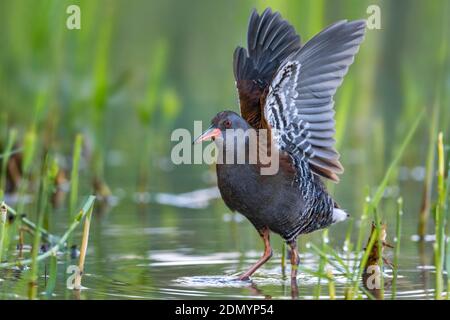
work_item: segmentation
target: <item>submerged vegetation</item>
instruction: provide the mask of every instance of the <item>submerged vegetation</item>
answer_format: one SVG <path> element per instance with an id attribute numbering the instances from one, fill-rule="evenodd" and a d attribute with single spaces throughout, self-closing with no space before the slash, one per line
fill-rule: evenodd
<path id="1" fill-rule="evenodd" d="M 271 270 L 262 269 L 251 285 L 244 283 L 238 288 L 208 275 L 234 275 L 256 257 L 252 251 L 259 249 L 258 235 L 236 215 L 229 213 L 212 189 L 215 178 L 205 166 L 174 166 L 170 160 L 170 132 L 177 127 L 192 129 L 193 120 L 206 120 L 224 107 L 237 110 L 231 63 L 234 46 L 243 44 L 248 15 L 252 7 L 263 8 L 269 5 L 294 24 L 304 41 L 334 20 L 366 18 L 366 7 L 374 1 L 328 0 L 222 1 L 213 6 L 208 0 L 187 4 L 176 1 L 139 1 L 127 4 L 121 1 L 79 1 L 83 17 L 81 30 L 64 29 L 68 1 L 44 0 L 32 2 L 10 0 L 0 2 L 0 42 L 9 44 L 0 52 L 0 299 L 36 299 L 102 297 L 153 298 L 168 295 L 206 297 L 290 297 L 285 281 L 275 282 L 280 274 L 289 274 L 285 244 L 278 240 Z M 328 230 L 299 238 L 301 258 L 298 296 L 319 299 L 347 299 L 450 298 L 450 224 L 450 58 L 449 54 L 450 2 L 444 1 L 379 1 L 382 14 L 382 30 L 369 30 L 359 53 L 336 97 L 336 140 L 346 171 L 340 184 L 327 186 L 337 200 L 353 218 Z M 174 196 L 194 190 L 198 193 Z M 185 205 L 193 200 L 197 206 Z"/>

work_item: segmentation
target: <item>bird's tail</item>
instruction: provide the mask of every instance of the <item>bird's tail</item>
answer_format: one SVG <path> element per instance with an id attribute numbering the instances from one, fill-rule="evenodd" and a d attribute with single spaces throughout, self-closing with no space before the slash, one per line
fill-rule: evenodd
<path id="1" fill-rule="evenodd" d="M 333 208 L 332 217 L 332 222 L 333 224 L 336 223 L 346 220 L 349 216 L 349 214 L 343 210 L 338 208 Z"/>

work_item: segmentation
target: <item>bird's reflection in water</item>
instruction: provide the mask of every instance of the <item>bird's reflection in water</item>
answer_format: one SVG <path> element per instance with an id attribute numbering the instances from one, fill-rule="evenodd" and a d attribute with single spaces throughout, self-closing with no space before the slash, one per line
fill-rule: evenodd
<path id="1" fill-rule="evenodd" d="M 297 280 L 295 279 L 291 279 L 291 298 L 294 300 L 298 299 L 299 295 L 298 288 Z"/>
<path id="2" fill-rule="evenodd" d="M 264 293 L 264 291 L 259 287 L 258 287 L 254 281 L 250 280 L 250 283 L 249 288 L 252 293 L 252 294 L 256 295 L 263 296 L 265 300 L 269 300 L 272 299 L 272 296 L 268 294 Z M 298 286 L 296 281 L 292 280 L 291 283 L 290 290 L 291 288 L 291 298 L 294 300 L 298 299 L 299 294 L 298 291 Z"/>
<path id="3" fill-rule="evenodd" d="M 252 294 L 256 295 L 263 296 L 265 300 L 269 300 L 272 299 L 272 296 L 264 293 L 262 289 L 261 291 L 261 288 L 258 288 L 258 287 L 251 279 L 250 282 L 249 288 Z"/>
<path id="4" fill-rule="evenodd" d="M 72 296 L 74 300 L 81 300 L 81 290 L 75 290 L 77 289 L 73 290 Z"/>

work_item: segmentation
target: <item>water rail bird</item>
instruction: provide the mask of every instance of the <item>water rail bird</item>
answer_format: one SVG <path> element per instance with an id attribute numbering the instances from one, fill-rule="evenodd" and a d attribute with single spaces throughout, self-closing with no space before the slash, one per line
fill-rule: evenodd
<path id="1" fill-rule="evenodd" d="M 268 8 L 260 16 L 255 9 L 251 14 L 248 27 L 247 48 L 237 47 L 234 53 L 233 66 L 240 106 L 240 115 L 232 111 L 219 112 L 211 121 L 211 126 L 193 142 L 213 139 L 219 150 L 219 158 L 228 152 L 250 154 L 249 140 L 245 133 L 253 129 L 258 134 L 264 130 L 270 134 L 267 143 L 276 153 L 278 169 L 274 174 L 262 174 L 262 161 L 240 163 L 221 161 L 216 164 L 218 186 L 225 204 L 232 210 L 241 213 L 252 223 L 262 238 L 265 248 L 263 256 L 247 271 L 240 276 L 240 280 L 246 280 L 261 266 L 271 258 L 270 231 L 278 234 L 287 242 L 290 252 L 291 280 L 296 281 L 299 257 L 295 242 L 299 235 L 319 230 L 346 219 L 348 215 L 328 193 L 322 179 L 327 179 L 337 183 L 343 171 L 335 145 L 334 95 L 353 61 L 365 34 L 366 20 L 340 21 L 329 26 L 302 45 L 299 36 L 293 27 L 277 13 Z M 242 143 L 237 142 L 242 135 L 246 136 Z"/>

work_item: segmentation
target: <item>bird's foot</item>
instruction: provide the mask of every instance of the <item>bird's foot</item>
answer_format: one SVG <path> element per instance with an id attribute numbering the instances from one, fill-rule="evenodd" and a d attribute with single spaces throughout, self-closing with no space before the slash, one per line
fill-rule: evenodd
<path id="1" fill-rule="evenodd" d="M 244 274 L 244 275 L 239 276 L 238 279 L 238 280 L 243 281 L 249 281 L 250 279 L 250 277 L 249 276 Z"/>
<path id="2" fill-rule="evenodd" d="M 384 264 L 388 265 L 391 269 L 394 269 L 395 267 L 391 261 L 384 257 L 383 256 L 383 260 Z"/>
<path id="3" fill-rule="evenodd" d="M 391 244 L 385 241 L 383 241 L 382 244 L 384 247 L 393 248 L 395 247 Z"/>

